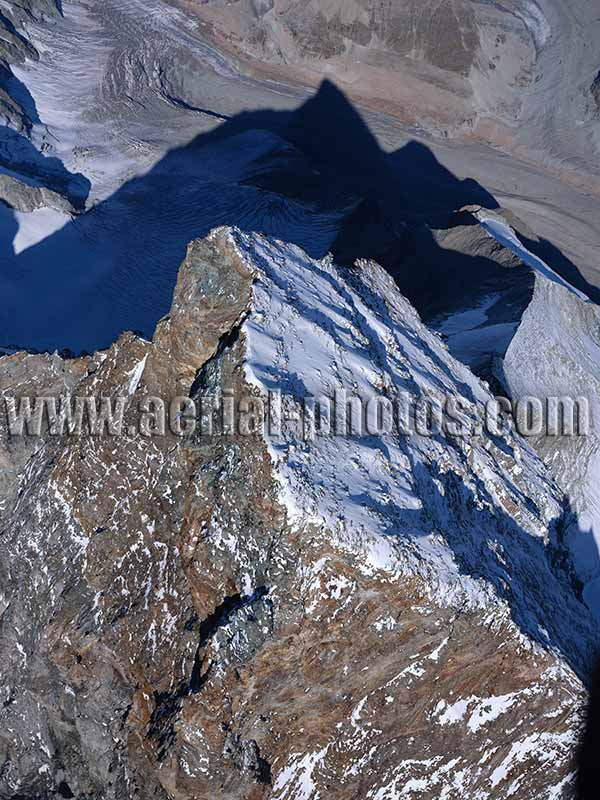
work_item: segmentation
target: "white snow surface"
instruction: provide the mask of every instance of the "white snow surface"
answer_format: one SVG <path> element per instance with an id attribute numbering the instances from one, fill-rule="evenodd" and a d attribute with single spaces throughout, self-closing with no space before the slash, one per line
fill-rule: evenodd
<path id="1" fill-rule="evenodd" d="M 358 557 L 365 574 L 421 574 L 438 602 L 465 602 L 473 607 L 509 604 L 512 618 L 545 646 L 553 647 L 555 637 L 578 638 L 572 626 L 588 625 L 586 615 L 569 590 L 560 585 L 548 565 L 544 539 L 552 534 L 552 521 L 561 517 L 560 499 L 539 459 L 522 441 L 510 438 L 427 436 L 386 433 L 358 436 L 319 435 L 307 442 L 302 435 L 302 422 L 283 422 L 281 433 L 264 432 L 290 523 L 297 527 L 312 526 Z M 483 404 L 491 398 L 485 385 L 450 355 L 439 336 L 428 330 L 392 280 L 376 263 L 365 263 L 354 269 L 337 268 L 330 257 L 314 261 L 296 246 L 232 229 L 230 235 L 239 253 L 255 272 L 252 307 L 243 325 L 247 354 L 245 366 L 247 381 L 262 392 L 279 390 L 286 396 L 284 420 L 294 416 L 304 398 L 333 398 L 336 388 L 345 387 L 349 397 L 397 396 L 405 392 L 416 398 L 462 397 L 466 416 L 483 420 Z M 574 614 L 570 624 L 557 620 L 549 634 L 546 604 L 568 603 Z M 546 597 L 539 603 L 537 588 L 544 581 Z"/>
<path id="2" fill-rule="evenodd" d="M 42 241 L 52 234 L 58 231 L 71 221 L 71 216 L 64 212 L 45 207 L 29 212 L 14 211 L 13 215 L 19 229 L 13 241 L 13 247 L 15 255 L 19 254 Z"/>
<path id="3" fill-rule="evenodd" d="M 547 279 L 560 285 L 574 294 L 580 299 L 587 303 L 591 302 L 587 295 L 574 287 L 554 271 L 541 259 L 528 250 L 521 242 L 511 226 L 495 217 L 489 216 L 479 211 L 476 215 L 482 227 L 488 234 L 502 245 L 510 250 L 535 271 Z"/>

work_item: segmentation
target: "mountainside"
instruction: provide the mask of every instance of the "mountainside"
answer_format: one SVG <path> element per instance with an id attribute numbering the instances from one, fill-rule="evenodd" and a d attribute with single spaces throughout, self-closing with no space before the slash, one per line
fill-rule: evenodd
<path id="1" fill-rule="evenodd" d="M 600 608 L 598 440 L 600 338 L 597 258 L 598 14 L 586 0 L 418 3 L 411 0 L 246 1 L 126 0 L 4 0 L 0 14 L 0 761 L 0 800 L 215 800 L 338 800 L 575 798 L 575 765 L 598 643 Z M 585 435 L 518 435 L 496 418 L 494 393 L 516 405 L 522 398 L 577 397 L 590 404 L 591 430 Z"/>
<path id="2" fill-rule="evenodd" d="M 2 116 L 6 122 L 22 132 L 30 130 L 36 120 L 24 87 L 20 87 L 11 70 L 11 65 L 25 63 L 27 59 L 39 60 L 39 52 L 28 38 L 24 29 L 27 20 L 39 20 L 59 14 L 59 4 L 54 0 L 5 0 L 0 18 L 0 109 Z"/>
<path id="3" fill-rule="evenodd" d="M 20 353 L 0 358 L 2 395 L 124 396 L 129 430 L 135 430 L 138 403 L 148 396 L 167 397 L 173 392 L 199 399 L 232 390 L 234 398 L 259 395 L 276 383 L 289 395 L 280 434 L 221 431 L 215 414 L 213 435 L 115 436 L 2 436 L 2 665 L 1 796 L 307 798 L 316 796 L 390 798 L 416 793 L 426 797 L 568 797 L 583 691 L 576 673 L 585 674 L 598 630 L 577 598 L 563 542 L 564 500 L 531 450 L 513 437 L 400 436 L 319 437 L 308 443 L 299 436 L 291 409 L 308 395 L 330 392 L 338 381 L 346 390 L 462 396 L 467 419 L 478 421 L 488 392 L 429 332 L 386 274 L 372 262 L 350 270 L 312 260 L 297 247 L 224 228 L 191 245 L 180 271 L 171 314 L 161 322 L 151 343 L 127 333 L 106 352 L 75 360 Z"/>
<path id="4" fill-rule="evenodd" d="M 518 15 L 496 3 L 484 4 L 461 0 L 440 4 L 422 4 L 413 0 L 391 3 L 337 0 L 327 3 L 240 2 L 233 5 L 218 1 L 194 7 L 193 11 L 209 24 L 213 35 L 251 60 L 253 70 L 270 64 L 272 74 L 313 81 L 324 71 L 352 87 L 353 95 L 373 105 L 400 113 L 404 120 L 451 135 L 474 129 L 480 111 L 511 113 L 516 118 L 524 91 L 532 83 L 538 39 L 543 46 L 545 18 L 535 3 L 528 4 L 535 13 Z M 537 12 L 539 25 L 531 25 Z"/>
<path id="5" fill-rule="evenodd" d="M 228 2 L 213 0 L 199 4 L 184 0 L 171 0 L 172 4 L 198 16 L 211 39 L 240 58 L 251 73 L 316 86 L 324 76 L 335 80 L 354 100 L 395 115 L 425 132 L 452 138 L 472 136 L 560 169 L 576 169 L 584 180 L 585 171 L 598 172 L 590 163 L 597 156 L 600 138 L 594 99 L 598 60 L 596 53 L 600 31 L 598 16 L 586 0 L 508 0 L 504 2 L 473 0 L 452 0 L 442 3 L 424 3 L 419 0 L 333 0 L 302 3 L 277 0 Z M 561 102 L 547 102 L 552 95 Z"/>
<path id="6" fill-rule="evenodd" d="M 441 333 L 453 355 L 493 382 L 499 391 L 516 402 L 524 398 L 536 398 L 542 403 L 563 403 L 564 417 L 556 415 L 557 424 L 546 429 L 548 418 L 545 408 L 542 430 L 529 436 L 529 442 L 542 457 L 559 486 L 567 495 L 576 517 L 568 527 L 566 537 L 583 590 L 583 599 L 597 618 L 600 613 L 598 598 L 599 562 L 598 514 L 600 508 L 597 485 L 600 410 L 598 406 L 598 392 L 600 377 L 600 321 L 597 303 L 554 271 L 527 247 L 523 224 L 506 212 L 472 208 L 473 219 L 478 221 L 475 234 L 465 234 L 473 228 L 454 228 L 456 237 L 460 237 L 462 252 L 468 252 L 464 243 L 475 240 L 479 254 L 486 251 L 479 239 L 482 235 L 489 238 L 490 255 L 502 268 L 491 282 L 480 281 L 477 294 L 472 297 L 462 291 L 460 300 L 447 302 L 445 311 L 429 320 L 432 326 Z M 510 226 L 509 221 L 521 228 L 521 232 Z"/>
<path id="7" fill-rule="evenodd" d="M 569 494 L 571 502 L 578 515 L 577 525 L 568 537 L 579 574 L 585 585 L 584 598 L 596 616 L 600 616 L 600 565 L 598 544 L 600 540 L 600 499 L 598 485 L 598 465 L 600 441 L 600 410 L 598 403 L 600 384 L 600 316 L 597 305 L 555 282 L 541 276 L 536 279 L 535 293 L 510 344 L 503 362 L 503 379 L 512 396 L 560 397 L 583 400 L 589 416 L 588 435 L 581 437 L 540 436 L 533 442 L 563 489 Z"/>

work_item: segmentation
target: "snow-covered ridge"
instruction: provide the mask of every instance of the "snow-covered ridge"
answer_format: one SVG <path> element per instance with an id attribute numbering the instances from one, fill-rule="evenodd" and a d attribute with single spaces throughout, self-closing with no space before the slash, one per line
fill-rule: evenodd
<path id="1" fill-rule="evenodd" d="M 587 303 L 591 302 L 585 293 L 577 289 L 559 275 L 545 262 L 525 247 L 519 239 L 513 228 L 496 217 L 489 216 L 486 212 L 480 211 L 475 214 L 481 226 L 488 234 L 502 245 L 510 250 L 537 273 L 545 278 L 558 284 L 574 294 L 581 300 Z"/>
<path id="2" fill-rule="evenodd" d="M 403 436 L 394 431 L 376 436 L 326 436 L 304 441 L 294 421 L 266 440 L 291 524 L 300 527 L 311 525 L 334 537 L 337 545 L 360 554 L 365 574 L 421 574 L 437 601 L 484 607 L 506 603 L 523 631 L 552 648 L 555 636 L 572 638 L 561 622 L 549 633 L 546 606 L 565 603 L 573 610 L 572 624 L 579 627 L 586 615 L 567 583 L 553 573 L 545 542 L 553 546 L 555 522 L 562 516 L 561 500 L 539 458 L 522 442 L 510 439 Z M 404 391 L 416 397 L 461 396 L 470 415 L 490 398 L 486 386 L 450 356 L 440 338 L 427 329 L 391 279 L 377 264 L 365 263 L 353 271 L 337 267 L 329 257 L 316 262 L 295 246 L 233 231 L 231 235 L 240 255 L 256 271 L 252 308 L 243 326 L 247 351 L 246 380 L 262 392 L 277 390 L 297 398 L 332 396 L 336 387 L 345 387 L 350 395 L 368 398 L 383 392 L 390 398 Z"/>

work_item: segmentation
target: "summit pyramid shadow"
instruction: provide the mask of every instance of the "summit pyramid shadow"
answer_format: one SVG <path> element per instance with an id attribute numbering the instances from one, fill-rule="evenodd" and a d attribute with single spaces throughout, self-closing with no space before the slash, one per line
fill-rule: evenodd
<path id="1" fill-rule="evenodd" d="M 446 225 L 455 209 L 473 203 L 497 208 L 495 198 L 473 180 L 461 180 L 440 164 L 427 147 L 413 141 L 391 155 L 382 150 L 358 111 L 335 85 L 325 81 L 315 95 L 293 112 L 263 111 L 245 112 L 226 120 L 212 132 L 200 134 L 186 145 L 169 151 L 148 173 L 129 180 L 118 191 L 47 238 L 16 255 L 10 241 L 15 225 L 4 224 L 4 240 L 0 248 L 0 283 L 4 312 L 0 321 L 0 345 L 40 350 L 69 349 L 75 353 L 107 347 L 125 330 L 135 330 L 151 337 L 158 320 L 168 312 L 179 265 L 191 240 L 205 236 L 214 226 L 227 225 L 265 233 L 300 246 L 315 258 L 332 250 L 345 264 L 360 256 L 379 258 L 396 279 L 400 287 L 417 305 L 424 289 L 442 294 L 457 283 L 457 275 L 445 269 L 442 251 L 429 238 L 429 270 L 420 268 L 408 257 L 415 241 L 406 238 L 407 227 L 418 228 L 427 239 L 427 225 Z M 472 276 L 499 269 L 497 264 L 463 256 L 460 269 Z M 365 212 L 373 224 L 363 235 L 360 230 Z"/>

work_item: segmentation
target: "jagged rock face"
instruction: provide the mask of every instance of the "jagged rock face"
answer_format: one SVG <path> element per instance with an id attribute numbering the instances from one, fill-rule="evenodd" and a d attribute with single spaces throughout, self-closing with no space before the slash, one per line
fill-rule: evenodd
<path id="1" fill-rule="evenodd" d="M 389 798 L 418 792 L 424 797 L 570 796 L 570 766 L 584 692 L 575 671 L 584 675 L 595 628 L 574 595 L 560 539 L 562 499 L 531 450 L 512 438 L 459 440 L 385 436 L 378 451 L 369 440 L 319 441 L 300 445 L 287 427 L 277 441 L 263 433 L 220 435 L 211 435 L 118 436 L 21 438 L 0 431 L 1 626 L 0 793 L 3 797 L 154 798 Z M 311 260 L 298 248 L 224 229 L 191 246 L 178 278 L 171 315 L 160 324 L 152 343 L 126 333 L 106 352 L 78 359 L 18 353 L 0 358 L 0 385 L 3 395 L 120 395 L 127 399 L 126 421 L 134 424 L 137 403 L 148 396 L 201 398 L 226 389 L 257 396 L 284 374 L 297 401 L 301 382 L 312 393 L 335 374 L 385 388 L 390 395 L 409 385 L 416 393 L 451 391 L 466 398 L 466 414 L 474 415 L 487 396 L 485 388 L 452 358 L 376 264 L 363 264 L 353 271 Z"/>
<path id="2" fill-rule="evenodd" d="M 76 210 L 67 198 L 46 187 L 28 186 L 12 176 L 6 175 L 0 175 L 0 196 L 4 202 L 17 211 L 28 213 L 41 208 L 50 208 L 68 214 L 75 214 Z"/>

